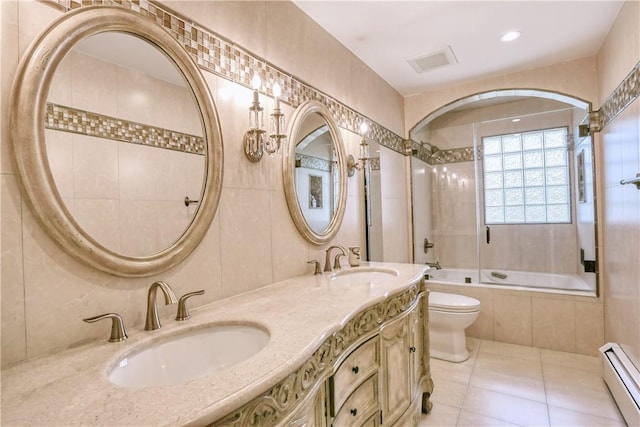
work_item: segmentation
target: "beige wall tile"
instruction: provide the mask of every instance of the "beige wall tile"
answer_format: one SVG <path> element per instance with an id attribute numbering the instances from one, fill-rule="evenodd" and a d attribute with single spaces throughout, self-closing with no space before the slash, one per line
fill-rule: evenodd
<path id="1" fill-rule="evenodd" d="M 534 297 L 532 300 L 532 320 L 533 346 L 537 347 L 569 352 L 576 352 L 575 339 L 575 304 L 571 301 L 566 301 Z"/>
<path id="2" fill-rule="evenodd" d="M 1 256 L 0 260 L 2 266 L 0 277 L 2 297 L 1 308 L 2 334 L 2 352 L 1 357 L 3 367 L 26 357 L 25 318 L 23 271 L 22 219 L 21 221 L 22 202 L 18 185 L 14 177 L 10 175 L 1 175 L 1 221 L 0 225 L 2 244 Z"/>
<path id="3" fill-rule="evenodd" d="M 480 301 L 481 306 L 480 310 L 480 314 L 477 320 L 470 326 L 466 330 L 467 336 L 490 340 L 494 340 L 494 325 L 493 292 L 491 289 L 470 287 L 465 287 L 461 294 L 475 298 Z"/>
<path id="4" fill-rule="evenodd" d="M 270 192 L 261 190 L 244 190 L 226 189 L 223 193 L 220 203 L 219 210 L 221 225 L 221 245 L 224 249 L 221 254 L 223 286 L 223 296 L 230 296 L 272 283 L 272 236 L 270 212 Z"/>
<path id="5" fill-rule="evenodd" d="M 493 296 L 494 316 L 494 340 L 523 345 L 532 345 L 533 341 L 532 336 L 532 315 L 531 298 L 526 296 L 510 295 L 496 292 Z"/>
<path id="6" fill-rule="evenodd" d="M 633 37 L 640 33 L 640 3 L 633 1 L 626 1 L 623 6 L 597 54 L 598 73 L 597 77 L 599 93 L 598 105 L 601 105 L 637 62 L 640 56 L 640 44 L 639 37 Z"/>
<path id="7" fill-rule="evenodd" d="M 14 0 L 0 2 L 0 56 L 2 71 L 0 74 L 0 86 L 3 95 L 0 100 L 0 173 L 10 173 L 13 168 L 11 163 L 10 146 L 10 126 L 8 126 L 9 116 L 9 106 L 12 99 L 8 95 L 11 91 L 14 76 L 19 60 L 19 51 L 16 41 L 18 37 L 18 2 Z"/>
<path id="8" fill-rule="evenodd" d="M 605 343 L 604 336 L 604 307 L 602 303 L 588 303 L 575 301 L 576 325 L 576 353 L 597 356 L 599 347 Z"/>

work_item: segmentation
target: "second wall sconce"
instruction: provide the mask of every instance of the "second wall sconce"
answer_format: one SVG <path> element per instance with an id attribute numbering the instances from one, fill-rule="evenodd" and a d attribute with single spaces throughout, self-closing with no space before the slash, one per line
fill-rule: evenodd
<path id="1" fill-rule="evenodd" d="M 249 111 L 249 128 L 244 136 L 243 142 L 245 155 L 253 163 L 259 162 L 262 158 L 265 152 L 270 155 L 279 153 L 282 147 L 286 145 L 286 134 L 284 134 L 284 115 L 281 111 L 279 98 L 281 94 L 281 89 L 277 81 L 273 87 L 273 93 L 275 100 L 274 110 L 271 115 L 269 136 L 265 138 L 264 121 L 263 114 L 264 110 L 259 101 L 259 91 L 261 84 L 261 79 L 256 72 L 252 79 L 251 83 L 253 91 L 253 101 Z"/>
<path id="2" fill-rule="evenodd" d="M 370 160 L 369 155 L 369 147 L 366 141 L 366 136 L 369 129 L 367 123 L 363 121 L 360 125 L 361 142 L 360 145 L 360 157 L 357 162 L 355 160 L 353 156 L 349 154 L 347 161 L 348 173 L 349 178 L 354 175 L 356 170 L 364 170 L 367 164 L 367 161 Z"/>

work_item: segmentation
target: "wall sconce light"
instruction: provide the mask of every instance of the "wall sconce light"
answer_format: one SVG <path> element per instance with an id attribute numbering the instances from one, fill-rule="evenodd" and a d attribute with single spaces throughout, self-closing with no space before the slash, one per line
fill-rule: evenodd
<path id="1" fill-rule="evenodd" d="M 369 147 L 366 141 L 366 136 L 369 129 L 367 123 L 363 121 L 360 125 L 361 142 L 360 145 L 360 157 L 357 163 L 353 156 L 349 155 L 347 159 L 348 175 L 350 177 L 354 175 L 356 170 L 364 170 L 367 164 L 367 161 L 370 160 L 369 155 Z"/>
<path id="2" fill-rule="evenodd" d="M 286 134 L 284 134 L 285 122 L 284 115 L 281 111 L 279 98 L 281 94 L 281 90 L 280 85 L 276 82 L 273 87 L 273 93 L 275 100 L 274 110 L 271 115 L 270 126 L 270 134 L 265 149 L 268 154 L 273 154 L 278 152 L 286 146 Z"/>
<path id="3" fill-rule="evenodd" d="M 286 145 L 286 134 L 284 134 L 285 125 L 284 115 L 281 111 L 280 107 L 279 98 L 281 94 L 281 89 L 278 83 L 274 83 L 273 92 L 275 99 L 275 105 L 273 113 L 271 115 L 269 136 L 265 139 L 264 120 L 263 114 L 264 110 L 259 101 L 259 91 L 261 84 L 261 79 L 256 72 L 251 82 L 253 90 L 253 101 L 249 111 L 249 128 L 244 136 L 243 142 L 245 155 L 253 163 L 259 162 L 262 158 L 265 152 L 270 155 L 278 153 L 283 146 Z"/>

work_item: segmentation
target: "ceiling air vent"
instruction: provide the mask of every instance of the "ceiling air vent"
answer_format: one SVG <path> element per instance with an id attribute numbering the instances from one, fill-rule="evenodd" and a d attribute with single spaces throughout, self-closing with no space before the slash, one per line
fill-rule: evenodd
<path id="1" fill-rule="evenodd" d="M 422 73 L 443 66 L 453 64 L 457 64 L 458 62 L 450 46 L 447 47 L 435 52 L 406 60 L 417 73 Z"/>

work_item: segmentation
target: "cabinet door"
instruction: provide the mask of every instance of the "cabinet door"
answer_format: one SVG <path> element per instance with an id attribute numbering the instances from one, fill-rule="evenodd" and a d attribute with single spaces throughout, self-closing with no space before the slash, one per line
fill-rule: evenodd
<path id="1" fill-rule="evenodd" d="M 407 315 L 393 321 L 383 327 L 380 334 L 381 340 L 381 355 L 382 367 L 381 371 L 382 403 L 382 425 L 391 425 L 408 408 L 410 401 L 410 365 L 409 360 L 410 348 L 409 324 Z"/>
<path id="2" fill-rule="evenodd" d="M 410 369 L 411 381 L 410 388 L 412 393 L 416 392 L 417 387 L 423 374 L 423 337 L 424 321 L 421 308 L 421 304 L 418 304 L 416 308 L 409 314 L 410 340 L 410 345 L 409 349 L 410 355 Z"/>

